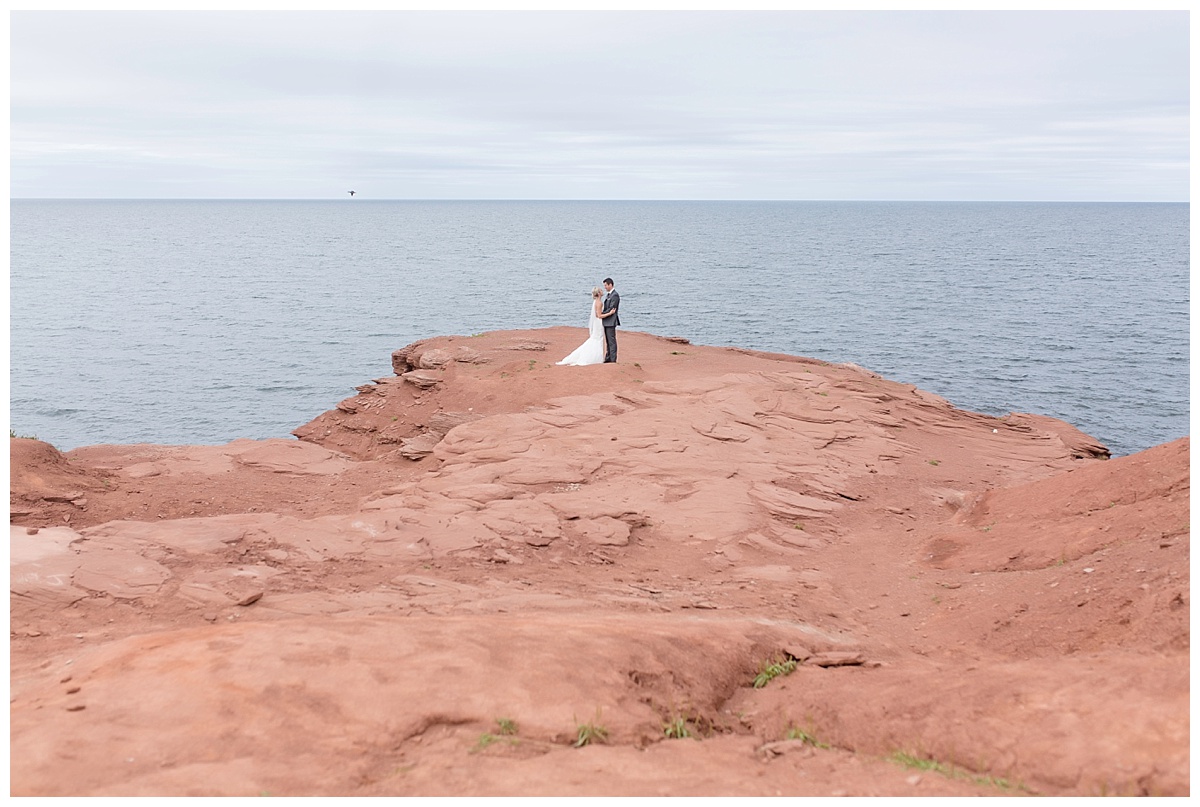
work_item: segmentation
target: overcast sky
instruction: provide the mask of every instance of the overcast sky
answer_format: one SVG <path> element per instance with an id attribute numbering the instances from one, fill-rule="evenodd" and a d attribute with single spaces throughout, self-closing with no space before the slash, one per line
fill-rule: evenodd
<path id="1" fill-rule="evenodd" d="M 1187 12 L 688 12 L 26 12 L 11 13 L 11 195 L 15 197 L 212 198 L 344 198 L 350 188 L 366 199 L 820 199 L 1188 201 L 1189 197 L 1189 21 Z"/>

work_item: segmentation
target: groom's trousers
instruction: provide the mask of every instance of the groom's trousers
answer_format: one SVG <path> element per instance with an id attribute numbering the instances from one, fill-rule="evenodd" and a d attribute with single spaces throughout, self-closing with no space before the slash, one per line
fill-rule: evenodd
<path id="1" fill-rule="evenodd" d="M 604 327 L 605 343 L 606 348 L 605 359 L 605 363 L 615 363 L 617 360 L 617 346 L 616 327 Z"/>

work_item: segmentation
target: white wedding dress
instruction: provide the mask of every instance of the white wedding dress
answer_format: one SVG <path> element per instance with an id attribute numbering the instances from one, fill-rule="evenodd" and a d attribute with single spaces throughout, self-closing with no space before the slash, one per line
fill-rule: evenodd
<path id="1" fill-rule="evenodd" d="M 602 320 L 595 314 L 594 305 L 589 308 L 589 316 L 588 325 L 589 335 L 587 340 L 571 353 L 556 364 L 579 366 L 596 364 L 604 362 L 605 348 Z"/>

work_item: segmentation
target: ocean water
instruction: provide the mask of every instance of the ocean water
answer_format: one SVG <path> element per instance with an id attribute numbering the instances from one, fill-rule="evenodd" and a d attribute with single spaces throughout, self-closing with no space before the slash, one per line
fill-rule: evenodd
<path id="1" fill-rule="evenodd" d="M 621 294 L 623 329 L 853 363 L 943 396 L 963 408 L 995 415 L 1021 410 L 1062 418 L 1105 443 L 1118 456 L 1189 434 L 1189 204 L 762 202 L 375 201 L 349 198 L 335 201 L 173 201 L 13 200 L 10 205 L 10 428 L 68 449 L 98 443 L 220 444 L 239 437 L 281 437 L 354 393 L 354 386 L 391 374 L 390 351 L 429 336 L 560 325 L 584 326 L 589 289 L 611 274 Z"/>

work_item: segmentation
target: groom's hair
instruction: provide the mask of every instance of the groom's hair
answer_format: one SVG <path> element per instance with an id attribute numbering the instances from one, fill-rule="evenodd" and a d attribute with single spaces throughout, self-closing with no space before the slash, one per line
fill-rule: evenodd
<path id="1" fill-rule="evenodd" d="M 610 278 L 605 278 L 602 282 L 605 284 L 611 285 L 615 285 L 612 279 Z"/>

